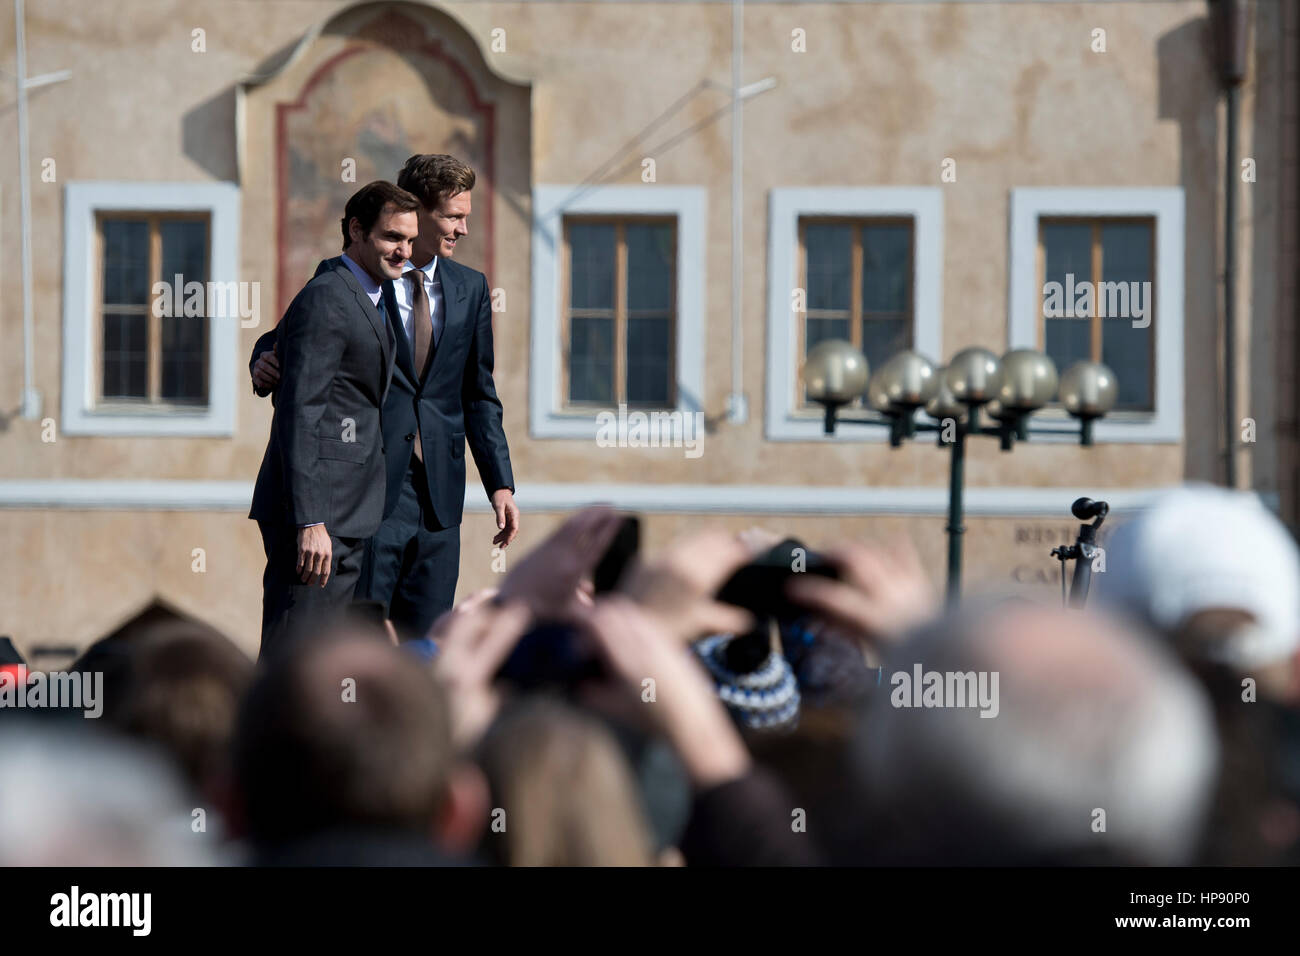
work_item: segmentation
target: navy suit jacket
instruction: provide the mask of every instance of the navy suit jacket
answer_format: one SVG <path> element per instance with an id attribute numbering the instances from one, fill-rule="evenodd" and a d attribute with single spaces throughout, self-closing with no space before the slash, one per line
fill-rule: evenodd
<path id="1" fill-rule="evenodd" d="M 430 497 L 438 524 L 444 527 L 461 524 L 465 494 L 465 446 L 467 438 L 486 493 L 515 486 L 502 422 L 504 410 L 495 390 L 493 338 L 489 289 L 485 275 L 442 256 L 435 267 L 442 284 L 443 326 L 423 383 L 418 380 L 413 365 L 411 346 L 401 324 L 391 281 L 383 283 L 383 301 L 396 334 L 396 361 L 382 412 L 386 475 L 385 518 L 396 505 L 410 462 L 416 435 L 421 437 Z M 250 361 L 250 370 L 263 350 L 275 347 L 275 329 L 259 338 Z M 317 275 L 328 268 L 329 260 L 318 265 Z"/>

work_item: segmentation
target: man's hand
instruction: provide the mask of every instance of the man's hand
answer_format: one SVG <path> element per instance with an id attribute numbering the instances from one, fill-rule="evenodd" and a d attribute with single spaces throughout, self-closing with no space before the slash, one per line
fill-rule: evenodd
<path id="1" fill-rule="evenodd" d="M 297 541 L 297 571 L 303 583 L 310 585 L 319 580 L 320 587 L 324 588 L 329 580 L 332 560 L 332 542 L 324 524 L 298 528 Z"/>
<path id="2" fill-rule="evenodd" d="M 280 366 L 274 349 L 269 349 L 260 354 L 251 372 L 253 388 L 260 394 L 265 394 L 273 390 L 280 380 Z"/>
<path id="3" fill-rule="evenodd" d="M 501 488 L 493 492 L 491 496 L 491 502 L 495 512 L 499 533 L 493 538 L 493 544 L 498 545 L 504 549 L 518 535 L 520 512 L 513 498 L 513 494 L 509 488 Z"/>

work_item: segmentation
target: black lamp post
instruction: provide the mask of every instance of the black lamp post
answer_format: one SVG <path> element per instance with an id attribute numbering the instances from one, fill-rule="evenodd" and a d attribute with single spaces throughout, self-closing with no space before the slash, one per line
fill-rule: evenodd
<path id="1" fill-rule="evenodd" d="M 847 341 L 829 340 L 812 348 L 802 371 L 809 398 L 825 407 L 825 434 L 832 435 L 838 422 L 889 427 L 891 446 L 896 448 L 919 432 L 936 432 L 939 446 L 951 446 L 948 524 L 948 565 L 947 594 L 950 604 L 960 597 L 965 443 L 968 435 L 998 437 L 1003 451 L 1011 451 L 1016 441 L 1025 441 L 1033 434 L 1073 434 L 1073 429 L 1029 428 L 1029 416 L 1059 394 L 1064 408 L 1080 422 L 1078 433 L 1081 446 L 1092 445 L 1092 423 L 1113 408 L 1118 388 L 1114 374 L 1102 363 L 1078 361 L 1059 378 L 1054 363 L 1044 354 L 1025 349 L 1010 351 L 1000 359 L 985 348 L 967 348 L 953 357 L 946 368 L 938 368 L 916 352 L 904 351 L 893 356 L 872 376 L 865 357 Z M 864 394 L 877 416 L 842 417 L 838 410 Z M 922 407 L 933 422 L 917 422 L 916 413 Z M 991 424 L 981 423 L 981 410 L 988 414 Z"/>

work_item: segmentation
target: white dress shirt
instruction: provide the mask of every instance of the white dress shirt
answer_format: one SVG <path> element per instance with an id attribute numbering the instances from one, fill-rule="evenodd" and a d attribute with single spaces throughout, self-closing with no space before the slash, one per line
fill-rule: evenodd
<path id="1" fill-rule="evenodd" d="M 443 323 L 443 301 L 441 281 L 436 269 L 439 260 L 436 256 L 420 269 L 424 275 L 425 291 L 429 301 L 432 324 L 432 344 L 436 347 L 440 336 Z M 395 297 L 400 319 L 407 336 L 412 355 L 414 355 L 415 342 L 412 318 L 413 311 L 412 304 L 411 279 L 394 280 Z M 405 271 L 415 267 L 408 261 Z"/>
<path id="2" fill-rule="evenodd" d="M 365 270 L 348 256 L 345 253 L 342 257 L 343 262 L 356 277 L 374 305 L 378 306 L 382 291 L 380 284 L 373 280 Z M 383 315 L 383 309 L 380 314 Z"/>

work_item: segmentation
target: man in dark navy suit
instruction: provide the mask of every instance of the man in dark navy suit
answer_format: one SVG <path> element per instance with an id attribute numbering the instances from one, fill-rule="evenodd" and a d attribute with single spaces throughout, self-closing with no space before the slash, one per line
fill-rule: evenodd
<path id="1" fill-rule="evenodd" d="M 453 604 L 459 569 L 460 531 L 465 493 L 464 447 L 467 438 L 485 489 L 496 515 L 498 531 L 492 542 L 504 549 L 518 534 L 520 512 L 513 499 L 514 483 L 502 422 L 503 410 L 492 379 L 494 362 L 490 291 L 484 274 L 451 261 L 456 244 L 466 234 L 475 174 L 465 163 L 445 154 L 420 154 L 407 159 L 397 184 L 419 199 L 419 234 L 402 277 L 383 283 L 383 303 L 397 333 L 395 369 L 382 416 L 386 453 L 386 492 L 383 522 L 367 545 L 355 596 L 383 601 L 391 619 L 405 638 L 423 637 L 436 617 Z M 266 396 L 281 382 L 273 331 L 259 338 L 249 365 L 255 391 Z"/>
<path id="2" fill-rule="evenodd" d="M 417 234 L 419 200 L 390 183 L 377 180 L 350 197 L 341 221 L 344 255 L 321 263 L 316 275 L 297 295 L 271 336 L 284 361 L 284 383 L 279 392 L 267 447 L 255 487 L 249 516 L 258 521 L 267 558 L 264 586 L 261 656 L 319 628 L 352 600 L 369 541 L 380 525 L 385 508 L 385 440 L 381 412 L 392 375 L 397 336 L 382 307 L 382 282 L 401 276 Z"/>

